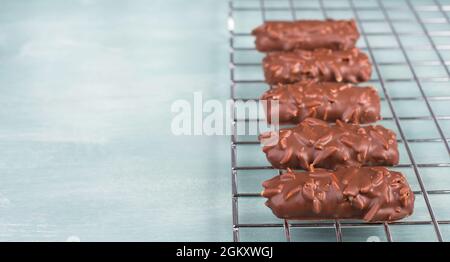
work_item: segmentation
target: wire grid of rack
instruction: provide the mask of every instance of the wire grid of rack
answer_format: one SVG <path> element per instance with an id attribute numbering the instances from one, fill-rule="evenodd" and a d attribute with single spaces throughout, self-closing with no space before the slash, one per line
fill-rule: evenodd
<path id="1" fill-rule="evenodd" d="M 409 0 L 398 1 L 376 0 L 314 0 L 229 0 L 229 27 L 231 97 L 233 101 L 231 149 L 233 240 L 286 241 L 412 241 L 416 240 L 443 241 L 450 239 L 450 210 L 445 206 L 450 199 L 450 164 L 449 151 L 450 115 L 450 69 L 450 2 L 434 0 L 419 1 Z M 367 223 L 349 220 L 319 221 L 288 221 L 275 218 L 264 205 L 258 192 L 262 181 L 279 173 L 262 161 L 253 161 L 263 155 L 255 137 L 246 138 L 238 135 L 239 125 L 249 125 L 260 120 L 245 116 L 241 118 L 236 113 L 237 101 L 258 100 L 259 95 L 268 87 L 262 79 L 261 59 L 263 54 L 259 54 L 254 48 L 250 29 L 267 20 L 323 19 L 325 18 L 354 18 L 357 22 L 361 36 L 358 46 L 370 56 L 374 67 L 374 74 L 369 83 L 377 87 L 382 98 L 383 116 L 382 124 L 395 130 L 398 136 L 401 158 L 400 164 L 394 168 L 405 173 L 416 195 L 416 206 L 414 215 L 404 220 L 390 223 Z M 252 186 L 241 189 L 242 181 L 249 181 Z M 249 237 L 241 238 L 244 230 Z M 254 199 L 249 203 L 243 203 L 249 199 Z M 253 233 L 260 230 L 265 233 Z"/>

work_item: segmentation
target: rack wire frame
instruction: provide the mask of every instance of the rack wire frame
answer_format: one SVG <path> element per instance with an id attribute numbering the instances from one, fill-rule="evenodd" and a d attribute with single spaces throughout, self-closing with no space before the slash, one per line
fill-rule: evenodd
<path id="1" fill-rule="evenodd" d="M 450 6 L 443 5 L 437 0 L 431 0 L 431 4 L 416 6 L 412 0 L 404 0 L 409 11 L 413 12 L 414 18 L 392 18 L 388 11 L 401 11 L 405 7 L 386 6 L 385 0 L 375 0 L 376 6 L 358 7 L 355 3 L 362 0 L 347 0 L 349 7 L 330 7 L 325 5 L 323 0 L 315 0 L 319 7 L 297 7 L 295 0 L 283 0 L 289 2 L 287 7 L 278 7 L 266 6 L 266 2 L 277 0 L 245 0 L 245 2 L 257 3 L 258 7 L 234 7 L 235 0 L 229 0 L 228 26 L 229 30 L 230 93 L 232 104 L 231 118 L 232 122 L 231 149 L 231 161 L 233 241 L 240 241 L 240 228 L 283 228 L 286 241 L 291 241 L 291 228 L 313 228 L 334 227 L 337 242 L 343 241 L 342 227 L 382 226 L 388 242 L 393 242 L 390 226 L 432 225 L 437 241 L 443 241 L 441 226 L 450 224 L 450 220 L 438 220 L 433 209 L 429 196 L 435 194 L 450 194 L 450 189 L 438 190 L 427 190 L 419 168 L 426 167 L 450 167 L 450 161 L 443 163 L 417 163 L 411 149 L 411 143 L 431 142 L 443 144 L 448 155 L 450 155 L 449 143 L 450 139 L 446 137 L 439 120 L 450 120 L 450 115 L 437 115 L 434 111 L 430 101 L 441 100 L 450 101 L 450 96 L 429 96 L 425 93 L 423 83 L 450 82 L 450 71 L 448 67 L 450 61 L 445 60 L 440 51 L 445 50 L 450 50 L 450 45 L 437 45 L 432 37 L 436 36 L 443 37 L 450 36 L 450 30 L 438 31 L 431 31 L 427 28 L 426 24 L 443 24 L 450 25 L 450 15 L 445 11 L 450 11 Z M 369 82 L 376 82 L 380 84 L 383 95 L 392 116 L 382 118 L 394 122 L 399 134 L 398 142 L 403 144 L 406 150 L 410 164 L 400 164 L 395 167 L 407 167 L 412 168 L 420 188 L 413 193 L 423 196 L 430 219 L 421 221 L 401 221 L 386 223 L 370 223 L 339 220 L 332 222 L 313 222 L 291 221 L 285 220 L 280 223 L 239 223 L 239 198 L 260 197 L 260 193 L 238 193 L 238 186 L 237 171 L 242 170 L 259 170 L 274 169 L 269 166 L 239 166 L 237 162 L 237 146 L 258 144 L 258 141 L 238 141 L 237 128 L 237 122 L 246 122 L 259 121 L 259 119 L 238 119 L 236 115 L 236 101 L 257 100 L 236 98 L 236 85 L 242 83 L 265 83 L 261 80 L 238 80 L 235 76 L 236 69 L 240 67 L 261 66 L 261 63 L 244 63 L 235 61 L 235 51 L 255 50 L 250 47 L 235 47 L 235 37 L 250 36 L 250 32 L 235 32 L 235 21 L 234 16 L 236 12 L 255 11 L 260 13 L 262 22 L 266 21 L 266 11 L 289 11 L 291 15 L 290 19 L 294 20 L 299 19 L 295 11 L 320 11 L 325 18 L 333 18 L 328 15 L 328 11 L 344 10 L 348 12 L 349 8 L 357 23 L 362 37 L 366 45 L 363 49 L 370 57 L 377 75 L 377 79 L 372 78 Z M 430 120 L 435 126 L 439 134 L 438 138 L 407 139 L 405 132 L 405 127 L 401 124 L 403 120 Z M 425 102 L 429 115 L 425 116 L 403 117 L 398 116 L 393 101 L 397 100 L 420 100 Z M 390 82 L 415 82 L 420 92 L 420 96 L 402 97 L 391 97 L 386 86 Z M 396 79 L 384 77 L 379 67 L 387 65 L 406 65 L 412 73 L 412 78 L 400 78 Z M 378 62 L 373 52 L 380 49 L 401 51 L 405 59 L 405 62 Z M 426 66 L 437 66 L 445 68 L 446 77 L 420 77 L 415 70 L 415 65 Z M 433 50 L 438 59 L 430 61 L 412 61 L 409 57 L 406 50 Z M 386 35 L 394 37 L 396 45 L 391 47 L 372 47 L 368 37 L 373 35 Z M 405 47 L 401 39 L 402 35 L 418 35 L 425 36 L 432 45 L 418 45 Z M 390 32 L 366 32 L 362 22 L 383 22 L 388 24 Z M 420 25 L 422 32 L 398 32 L 393 22 L 414 22 Z M 385 18 L 371 18 L 367 19 L 360 17 L 359 11 L 380 11 Z M 439 12 L 444 18 L 422 18 L 418 12 Z"/>

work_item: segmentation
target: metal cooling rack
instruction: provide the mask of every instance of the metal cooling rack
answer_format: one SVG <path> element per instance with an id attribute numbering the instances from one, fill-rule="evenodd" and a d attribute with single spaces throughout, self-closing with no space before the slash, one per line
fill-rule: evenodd
<path id="1" fill-rule="evenodd" d="M 322 0 L 229 0 L 229 29 L 231 96 L 233 102 L 232 119 L 231 154 L 233 237 L 234 241 L 247 240 L 265 241 L 280 240 L 279 235 L 286 241 L 347 241 L 347 234 L 351 236 L 350 240 L 366 240 L 357 236 L 361 234 L 368 236 L 374 232 L 371 228 L 376 228 L 376 234 L 383 233 L 376 238 L 391 242 L 395 240 L 421 240 L 444 241 L 450 225 L 450 209 L 441 206 L 438 217 L 434 205 L 442 206 L 442 202 L 432 201 L 433 196 L 445 196 L 450 202 L 450 183 L 431 184 L 433 174 L 446 175 L 450 176 L 449 140 L 447 131 L 450 114 L 445 110 L 450 104 L 450 85 L 445 86 L 450 80 L 450 51 L 450 41 L 445 42 L 441 40 L 450 40 L 450 3 L 434 0 L 430 1 L 342 0 L 329 1 Z M 255 137 L 243 138 L 237 132 L 240 124 L 249 125 L 260 120 L 248 117 L 240 118 L 236 115 L 237 101 L 256 100 L 263 91 L 268 88 L 261 77 L 261 60 L 262 56 L 254 48 L 250 29 L 267 20 L 277 20 L 339 18 L 353 18 L 357 21 L 361 36 L 358 46 L 370 56 L 374 66 L 374 77 L 368 82 L 378 88 L 382 101 L 384 112 L 382 124 L 392 128 L 397 132 L 403 160 L 396 168 L 401 169 L 406 173 L 410 184 L 415 184 L 416 204 L 414 218 L 390 223 L 366 223 L 359 221 L 285 221 L 274 218 L 270 211 L 261 203 L 244 205 L 240 202 L 249 199 L 262 199 L 257 190 L 242 192 L 238 183 L 242 176 L 257 177 L 252 183 L 260 187 L 262 181 L 272 176 L 260 178 L 257 174 L 272 170 L 274 176 L 278 171 L 262 162 L 254 164 L 251 159 L 260 159 L 262 154 Z M 415 121 L 419 123 L 418 127 L 425 128 L 424 135 L 417 137 L 410 135 L 414 128 L 411 124 Z M 431 155 L 438 155 L 437 161 L 428 161 L 424 154 L 429 150 Z M 250 233 L 259 230 L 268 230 L 261 240 L 261 235 Z M 259 218 L 262 213 L 271 217 L 267 223 Z M 242 239 L 242 230 L 249 232 L 250 238 Z M 424 53 L 431 58 L 423 59 L 413 58 Z M 442 91 L 430 92 L 437 86 L 443 86 Z M 404 114 L 422 107 L 419 113 Z M 242 222 L 241 215 L 245 210 L 247 220 Z M 394 90 L 399 86 L 407 87 L 406 91 Z M 407 103 L 413 107 L 407 110 L 402 103 Z M 252 211 L 261 206 L 267 211 Z M 240 95 L 239 90 L 245 90 L 246 95 Z M 240 161 L 239 157 L 247 158 L 247 162 Z M 385 52 L 384 58 L 377 54 Z M 413 236 L 408 239 L 403 239 L 403 236 Z M 436 104 L 445 105 L 439 109 Z M 394 57 L 402 57 L 396 62 Z M 323 234 L 323 229 L 328 229 L 327 233 Z M 253 172 L 252 176 L 245 172 Z M 434 132 L 427 132 L 431 128 Z"/>

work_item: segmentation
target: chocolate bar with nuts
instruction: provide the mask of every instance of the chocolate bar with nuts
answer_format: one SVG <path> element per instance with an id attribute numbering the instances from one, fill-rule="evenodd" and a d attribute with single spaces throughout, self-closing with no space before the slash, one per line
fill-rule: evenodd
<path id="1" fill-rule="evenodd" d="M 360 35 L 354 20 L 335 20 L 330 19 L 326 20 L 311 20 L 283 21 L 268 21 L 254 29 L 252 33 L 256 38 L 255 42 L 257 50 L 262 52 L 279 51 L 291 51 L 295 49 L 311 50 L 319 48 L 324 48 L 336 50 L 346 50 L 354 47 Z"/>
<path id="2" fill-rule="evenodd" d="M 289 170 L 281 175 L 268 180 L 263 183 L 264 189 L 260 195 L 267 198 L 266 204 L 278 218 L 297 220 L 336 219 L 362 219 L 368 222 L 393 221 L 403 218 L 412 214 L 414 207 L 414 195 L 404 176 L 399 172 L 391 171 L 383 167 L 347 167 L 331 171 L 323 169 L 317 169 L 312 172 L 293 172 Z"/>
<path id="3" fill-rule="evenodd" d="M 347 83 L 325 82 L 319 82 L 312 80 L 306 80 L 293 84 L 280 84 L 273 87 L 262 95 L 261 100 L 265 101 L 267 118 L 268 122 L 272 123 L 271 117 L 278 109 L 278 122 L 281 124 L 297 124 L 308 117 L 316 118 L 331 122 L 338 120 L 345 122 L 358 123 L 369 123 L 374 122 L 380 119 L 380 98 L 375 88 L 371 87 L 358 87 Z M 278 101 L 278 107 L 271 107 L 273 101 Z"/>
<path id="4" fill-rule="evenodd" d="M 347 124 L 337 120 L 335 125 L 330 125 L 326 122 L 318 119 L 308 118 L 295 127 L 291 128 L 282 129 L 277 132 L 273 131 L 263 133 L 258 137 L 263 145 L 263 151 L 272 166 L 279 169 L 292 168 L 300 168 L 312 171 L 316 167 L 320 168 L 335 169 L 340 166 L 345 167 L 351 167 L 383 165 L 393 165 L 398 164 L 399 158 L 398 147 L 395 133 L 394 132 L 379 125 L 360 126 L 356 124 Z"/>
<path id="5" fill-rule="evenodd" d="M 343 51 L 334 51 L 330 49 L 317 49 L 313 51 L 297 50 L 290 52 L 275 52 L 267 54 L 262 63 L 266 82 L 270 84 L 287 83 L 294 83 L 303 80 L 310 79 L 314 79 L 322 81 L 341 82 L 349 82 L 354 83 L 367 81 L 370 79 L 372 71 L 372 65 L 367 55 L 356 48 Z"/>

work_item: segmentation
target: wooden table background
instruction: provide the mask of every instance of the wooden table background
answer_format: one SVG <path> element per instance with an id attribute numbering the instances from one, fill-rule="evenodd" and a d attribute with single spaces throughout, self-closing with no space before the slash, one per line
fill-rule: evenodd
<path id="1" fill-rule="evenodd" d="M 229 161 L 229 138 L 224 136 L 173 136 L 170 129 L 173 114 L 170 110 L 171 103 L 178 99 L 192 100 L 192 92 L 202 91 L 204 99 L 214 98 L 223 100 L 229 96 L 226 18 L 227 1 L 139 0 L 128 1 L 112 0 L 34 0 L 0 0 L 0 241 L 158 241 L 208 241 L 231 240 L 231 202 Z"/>

